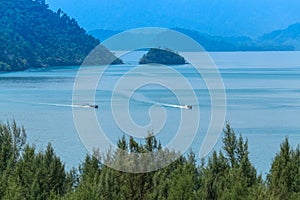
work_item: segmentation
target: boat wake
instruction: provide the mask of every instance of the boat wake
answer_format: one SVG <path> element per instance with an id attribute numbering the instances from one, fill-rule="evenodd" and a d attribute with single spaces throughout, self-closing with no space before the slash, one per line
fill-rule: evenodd
<path id="1" fill-rule="evenodd" d="M 33 102 L 13 101 L 11 102 L 18 103 L 22 103 L 34 105 L 43 105 L 50 106 L 65 107 L 81 108 L 96 108 L 97 110 L 98 106 L 97 104 L 83 104 L 81 105 L 77 104 L 79 105 L 73 104 L 63 104 L 49 103 Z"/>
<path id="2" fill-rule="evenodd" d="M 61 104 L 45 103 L 38 103 L 36 104 L 43 105 L 54 106 L 63 107 L 67 107 L 82 108 L 96 108 L 97 110 L 98 106 L 97 104 L 85 104 L 81 105 L 67 104 Z"/>
<path id="3" fill-rule="evenodd" d="M 65 104 L 60 104 L 46 103 L 37 103 L 35 104 L 42 105 L 52 106 L 63 107 L 83 107 L 85 106 L 79 105 Z"/>
<path id="4" fill-rule="evenodd" d="M 160 103 L 162 104 L 158 104 L 162 106 L 175 108 L 186 109 L 191 110 L 192 108 L 192 106 L 190 105 L 182 105 L 168 104 Z"/>
<path id="5" fill-rule="evenodd" d="M 192 106 L 190 105 L 180 105 L 172 104 L 157 102 L 153 101 L 149 99 L 143 95 L 139 93 L 137 94 L 136 94 L 131 98 L 134 100 L 138 102 L 143 102 L 149 104 L 161 106 L 173 108 L 185 109 L 190 110 L 192 109 Z"/>

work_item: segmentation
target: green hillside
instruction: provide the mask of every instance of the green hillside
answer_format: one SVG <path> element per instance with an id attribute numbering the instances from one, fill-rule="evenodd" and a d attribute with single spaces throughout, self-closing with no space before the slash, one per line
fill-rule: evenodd
<path id="1" fill-rule="evenodd" d="M 77 23 L 75 19 L 70 18 L 67 14 L 60 10 L 56 12 L 51 11 L 45 3 L 45 0 L 0 0 L 0 71 L 12 71 L 25 70 L 32 67 L 43 67 L 69 65 L 79 65 L 94 47 L 98 45 L 100 41 L 87 34 Z M 109 60 L 115 57 L 106 49 L 103 47 L 103 54 L 100 55 L 102 61 Z M 115 60 L 115 63 L 121 63 L 121 60 Z"/>

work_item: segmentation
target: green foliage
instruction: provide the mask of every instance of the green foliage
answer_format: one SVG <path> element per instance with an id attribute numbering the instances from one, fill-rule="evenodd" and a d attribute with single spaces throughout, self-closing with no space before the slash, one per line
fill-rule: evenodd
<path id="1" fill-rule="evenodd" d="M 155 63 L 169 65 L 177 65 L 184 64 L 186 63 L 184 58 L 178 54 L 169 49 L 160 49 L 152 48 L 146 53 L 148 54 L 143 55 L 143 56 L 139 62 L 140 64 L 144 64 Z"/>
<path id="2" fill-rule="evenodd" d="M 299 169 L 300 163 L 300 149 L 293 150 L 286 139 L 281 146 L 280 151 L 275 157 L 266 183 L 262 180 L 249 160 L 248 141 L 241 136 L 237 137 L 228 123 L 225 127 L 223 141 L 223 151 L 213 152 L 207 161 L 203 160 L 198 164 L 192 151 L 185 156 L 180 156 L 176 153 L 163 148 L 153 135 L 149 134 L 144 143 L 139 143 L 132 137 L 127 139 L 124 135 L 117 143 L 119 149 L 115 152 L 107 151 L 105 156 L 96 150 L 92 156 L 87 155 L 84 162 L 79 166 L 78 170 L 74 169 L 67 172 L 59 157 L 55 155 L 53 147 L 49 143 L 45 151 L 36 152 L 36 148 L 25 143 L 26 135 L 24 129 L 18 127 L 15 122 L 0 125 L 0 199 L 48 199 L 79 200 L 83 199 L 108 200 L 112 199 L 129 200 L 158 199 L 163 200 L 172 199 L 242 199 L 256 199 L 261 200 L 270 199 L 300 199 L 300 173 Z M 153 159 L 159 163 L 163 159 L 173 160 L 168 166 L 148 173 L 127 173 L 110 168 L 102 163 L 132 168 L 139 167 L 149 168 L 138 163 L 148 158 L 135 153 L 153 152 Z M 133 155 L 139 162 L 129 162 Z"/>
<path id="3" fill-rule="evenodd" d="M 83 60 L 90 52 L 93 48 L 97 46 L 100 42 L 91 36 L 86 34 L 85 30 L 80 27 L 75 20 L 59 9 L 56 13 L 50 10 L 43 0 L 34 1 L 32 0 L 0 0 L 0 11 L 1 15 L 0 20 L 0 71 L 11 71 L 24 70 L 30 67 L 43 67 L 69 65 L 80 65 Z M 100 56 L 103 60 L 114 60 L 115 58 L 107 49 L 103 47 Z M 121 63 L 121 60 L 117 59 L 114 63 Z"/>
<path id="4" fill-rule="evenodd" d="M 49 144 L 46 151 L 37 153 L 35 152 L 35 148 L 25 144 L 26 142 L 26 136 L 24 128 L 19 128 L 13 120 L 12 124 L 6 123 L 8 124 L 0 125 L 0 147 L 1 151 L 0 172 L 0 199 L 46 199 L 51 195 L 63 195 L 67 190 L 65 189 L 66 183 L 66 175 L 64 166 L 60 160 L 60 158 L 56 156 L 51 145 Z"/>
<path id="5" fill-rule="evenodd" d="M 268 176 L 269 191 L 271 195 L 275 199 L 299 199 L 300 197 L 300 152 L 299 147 L 295 150 L 292 149 L 287 138 L 285 138 L 285 141 L 280 145 L 280 151 L 275 157 L 271 167 L 270 173 Z"/>
<path id="6" fill-rule="evenodd" d="M 237 139 L 235 133 L 231 128 L 228 122 L 224 131 L 223 144 L 223 151 L 225 152 L 225 156 L 221 150 L 219 153 L 215 152 L 213 153 L 212 157 L 209 158 L 207 167 L 204 166 L 201 179 L 202 187 L 201 186 L 197 194 L 204 199 L 252 199 L 255 192 L 252 188 L 264 188 L 263 182 L 260 177 L 257 177 L 256 171 L 254 167 L 251 163 L 248 156 L 248 143 L 247 139 L 244 143 L 242 136 Z"/>

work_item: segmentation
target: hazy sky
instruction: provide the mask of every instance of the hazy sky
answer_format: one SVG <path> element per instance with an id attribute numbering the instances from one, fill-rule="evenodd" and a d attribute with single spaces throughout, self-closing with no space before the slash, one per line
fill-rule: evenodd
<path id="1" fill-rule="evenodd" d="M 99 28 L 103 29 L 122 30 L 139 27 L 149 26 L 170 27 L 177 27 L 193 29 L 208 33 L 220 35 L 256 35 L 284 28 L 293 23 L 300 22 L 300 0 L 203 0 L 154 0 L 150 1 L 142 0 L 53 0 L 46 0 L 52 10 L 56 11 L 59 7 L 69 15 L 77 20 L 81 26 L 88 30 L 91 30 Z"/>

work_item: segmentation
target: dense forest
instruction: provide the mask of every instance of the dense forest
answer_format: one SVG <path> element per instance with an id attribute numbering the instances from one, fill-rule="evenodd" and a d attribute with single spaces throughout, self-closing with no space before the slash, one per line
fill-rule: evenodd
<path id="1" fill-rule="evenodd" d="M 94 48 L 101 42 L 87 34 L 77 23 L 75 19 L 71 18 L 60 9 L 56 13 L 50 10 L 44 0 L 0 0 L 0 71 L 11 71 L 24 70 L 33 67 L 43 67 L 69 65 L 80 65 L 84 59 L 90 52 Z M 121 63 L 121 60 L 115 58 L 107 49 L 103 47 L 100 57 L 104 61 L 113 59 L 117 63 Z"/>
<path id="2" fill-rule="evenodd" d="M 169 65 L 176 65 L 185 64 L 186 62 L 184 58 L 177 53 L 169 49 L 165 49 L 151 48 L 146 54 L 145 53 L 141 59 L 140 58 L 139 64 L 146 64 L 153 63 Z"/>
<path id="3" fill-rule="evenodd" d="M 99 152 L 86 156 L 85 161 L 77 168 L 67 171 L 62 161 L 55 153 L 53 147 L 49 143 L 45 151 L 37 151 L 35 147 L 26 142 L 26 134 L 24 128 L 18 127 L 16 123 L 0 124 L 0 199 L 31 199 L 35 200 L 42 199 L 87 199 L 91 200 L 108 199 L 134 199 L 138 200 L 147 199 L 237 199 L 269 199 L 274 199 L 300 199 L 300 148 L 292 149 L 286 137 L 280 147 L 280 151 L 276 154 L 266 180 L 262 179 L 249 159 L 248 142 L 241 135 L 237 136 L 228 123 L 225 128 L 223 136 L 223 149 L 218 152 L 214 152 L 208 159 L 197 162 L 194 153 L 190 152 L 187 156 L 181 156 L 168 166 L 153 172 L 131 174 L 111 169 L 102 163 L 113 161 L 116 156 L 117 152 L 108 154 L 105 159 L 101 158 Z M 149 134 L 143 145 L 138 143 L 134 139 L 122 137 L 118 142 L 118 147 L 129 152 L 127 154 L 162 150 L 163 154 L 158 154 L 161 159 L 174 156 L 173 152 L 163 148 L 153 135 Z M 125 162 L 120 164 L 134 167 L 135 162 Z"/>

